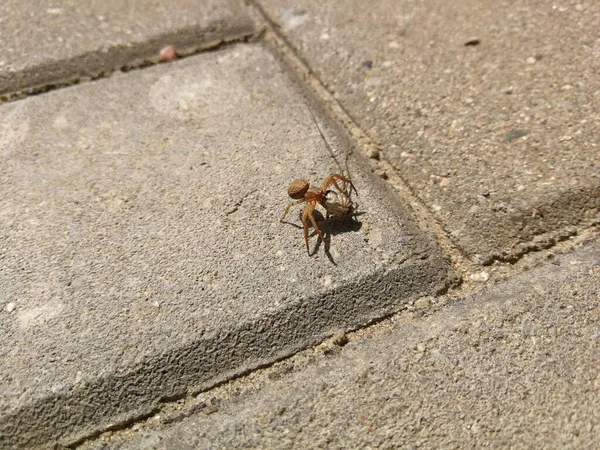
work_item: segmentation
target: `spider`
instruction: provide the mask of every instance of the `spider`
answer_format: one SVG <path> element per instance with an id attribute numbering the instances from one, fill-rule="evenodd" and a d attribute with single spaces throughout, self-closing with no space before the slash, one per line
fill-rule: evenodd
<path id="1" fill-rule="evenodd" d="M 331 216 L 337 217 L 347 215 L 353 213 L 358 206 L 351 199 L 351 191 L 353 190 L 358 195 L 355 187 L 350 179 L 342 175 L 334 173 L 329 176 L 324 182 L 320 188 L 316 186 L 311 186 L 307 180 L 303 179 L 296 179 L 288 186 L 288 195 L 295 201 L 288 204 L 281 219 L 283 221 L 291 207 L 299 204 L 306 203 L 302 213 L 302 221 L 305 241 L 308 253 L 310 254 L 308 239 L 309 238 L 308 221 L 310 221 L 317 233 L 323 241 L 324 238 L 313 215 L 313 213 L 318 203 L 327 211 L 327 219 Z M 338 181 L 345 183 L 342 190 Z M 336 190 L 329 189 L 333 186 Z"/>

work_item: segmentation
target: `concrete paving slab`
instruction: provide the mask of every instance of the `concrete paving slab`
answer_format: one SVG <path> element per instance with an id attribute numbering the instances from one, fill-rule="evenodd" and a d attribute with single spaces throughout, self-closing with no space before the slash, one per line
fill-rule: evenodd
<path id="1" fill-rule="evenodd" d="M 356 220 L 322 222 L 329 245 L 320 245 L 312 258 L 307 255 L 297 209 L 290 216 L 290 224 L 280 223 L 290 181 L 301 176 L 317 182 L 340 170 L 323 142 L 301 91 L 267 49 L 256 44 L 242 45 L 35 96 L 0 106 L 0 185 L 0 375 L 0 447 L 68 444 L 93 432 L 151 413 L 163 400 L 177 398 L 316 343 L 339 328 L 356 328 L 401 308 L 412 297 L 442 292 L 455 277 L 430 236 L 418 229 L 405 206 L 347 150 L 348 140 L 323 118 L 319 121 L 340 161 L 347 160 L 361 203 Z"/>
<path id="2" fill-rule="evenodd" d="M 138 423 L 135 428 L 89 442 L 80 450 L 101 449 L 227 449 L 250 448 L 289 449 L 404 448 L 432 449 L 499 448 L 523 449 L 540 448 L 587 449 L 600 448 L 600 308 L 600 245 L 596 244 L 553 259 L 552 263 L 482 290 L 462 300 L 456 299 L 427 317 L 402 315 L 376 332 L 356 332 L 345 347 L 328 347 L 326 352 L 306 351 L 267 369 L 203 394 L 185 408 Z M 178 422 L 165 425 L 160 423 L 180 417 Z M 198 411 L 186 418 L 187 411 Z"/>
<path id="3" fill-rule="evenodd" d="M 385 158 L 450 233 L 457 245 L 477 262 L 488 263 L 495 259 L 511 260 L 532 249 L 542 248 L 598 220 L 600 208 L 600 43 L 600 3 L 569 0 L 556 3 L 537 0 L 514 2 L 483 1 L 449 2 L 444 0 L 368 2 L 353 0 L 340 4 L 311 0 L 257 0 L 285 38 L 372 140 L 379 144 Z"/>
<path id="4" fill-rule="evenodd" d="M 96 77 L 122 68 L 131 67 L 150 62 L 158 62 L 160 49 L 168 45 L 175 45 L 181 54 L 185 54 L 216 45 L 221 42 L 241 39 L 257 32 L 242 0 L 178 0 L 166 2 L 139 0 L 124 3 L 118 0 L 87 0 L 84 5 L 77 1 L 57 2 L 50 0 L 3 0 L 0 5 L 0 98 L 22 91 L 36 91 L 50 85 L 70 84 L 84 77 Z"/>

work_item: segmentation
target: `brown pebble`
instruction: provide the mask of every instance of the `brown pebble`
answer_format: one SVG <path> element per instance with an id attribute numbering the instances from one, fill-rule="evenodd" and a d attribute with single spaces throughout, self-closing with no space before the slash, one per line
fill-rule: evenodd
<path id="1" fill-rule="evenodd" d="M 370 158 L 374 159 L 378 159 L 380 158 L 380 154 L 378 149 L 374 146 L 370 146 L 367 150 L 367 156 Z"/>
<path id="2" fill-rule="evenodd" d="M 215 413 L 218 411 L 218 407 L 214 405 L 211 405 L 204 408 L 203 407 L 203 412 L 208 415 Z"/>
<path id="3" fill-rule="evenodd" d="M 177 51 L 175 46 L 171 45 L 169 45 L 161 49 L 159 58 L 160 62 L 167 62 L 176 60 L 178 56 Z"/>
<path id="4" fill-rule="evenodd" d="M 476 46 L 480 44 L 481 43 L 480 39 L 474 38 L 469 40 L 464 43 L 465 46 Z"/>
<path id="5" fill-rule="evenodd" d="M 333 341 L 332 339 L 333 344 L 341 347 L 345 345 L 349 342 L 348 336 L 342 331 L 337 331 L 333 336 Z"/>
<path id="6" fill-rule="evenodd" d="M 376 170 L 376 175 L 377 175 L 381 178 L 385 180 L 387 180 L 389 178 L 387 173 L 384 170 L 380 169 L 378 170 Z"/>

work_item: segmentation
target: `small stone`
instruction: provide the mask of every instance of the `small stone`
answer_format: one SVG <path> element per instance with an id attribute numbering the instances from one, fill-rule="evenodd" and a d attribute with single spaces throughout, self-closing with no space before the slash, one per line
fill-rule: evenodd
<path id="1" fill-rule="evenodd" d="M 450 180 L 448 178 L 444 177 L 442 177 L 439 183 L 440 187 L 445 187 L 449 186 L 450 182 Z"/>
<path id="2" fill-rule="evenodd" d="M 400 44 L 396 41 L 392 41 L 388 43 L 388 47 L 392 49 L 396 49 L 400 48 Z"/>
<path id="3" fill-rule="evenodd" d="M 171 45 L 169 45 L 161 49 L 159 58 L 160 62 L 168 62 L 176 60 L 178 56 L 177 51 L 175 46 Z"/>
<path id="4" fill-rule="evenodd" d="M 481 43 L 480 39 L 476 38 L 474 38 L 469 40 L 464 43 L 464 46 L 477 46 Z"/>
<path id="5" fill-rule="evenodd" d="M 5 311 L 9 313 L 13 312 L 16 307 L 16 306 L 15 302 L 9 302 L 5 307 Z"/>
<path id="6" fill-rule="evenodd" d="M 431 303 L 431 302 L 430 298 L 426 297 L 422 297 L 424 298 L 419 298 L 415 303 L 415 307 L 418 309 L 424 309 L 429 307 Z"/>
<path id="7" fill-rule="evenodd" d="M 470 275 L 470 279 L 473 281 L 480 282 L 484 282 L 488 280 L 489 278 L 489 273 L 485 271 L 481 271 L 483 272 L 474 273 Z"/>
<path id="8" fill-rule="evenodd" d="M 379 159 L 380 155 L 378 148 L 375 146 L 370 146 L 367 150 L 366 152 L 368 157 L 374 159 Z"/>
<path id="9" fill-rule="evenodd" d="M 527 64 L 535 64 L 536 62 L 536 58 L 532 56 L 531 56 L 526 59 Z"/>
<path id="10" fill-rule="evenodd" d="M 518 130 L 513 130 L 505 134 L 505 141 L 507 142 L 511 142 L 518 139 L 528 135 L 528 131 L 524 130 L 522 130 L 516 129 Z"/>
<path id="11" fill-rule="evenodd" d="M 373 61 L 371 60 L 366 60 L 362 62 L 361 66 L 368 69 L 372 69 L 373 65 Z"/>
<path id="12" fill-rule="evenodd" d="M 332 340 L 333 344 L 342 347 L 346 345 L 349 341 L 348 337 L 344 331 L 337 331 L 333 336 Z"/>
<path id="13" fill-rule="evenodd" d="M 426 349 L 426 345 L 422 343 L 418 343 L 420 344 L 417 344 L 416 348 L 418 352 L 423 353 Z"/>
<path id="14" fill-rule="evenodd" d="M 388 174 L 382 169 L 379 169 L 375 171 L 375 174 L 381 178 L 385 180 L 389 179 L 388 178 Z"/>
<path id="15" fill-rule="evenodd" d="M 204 408 L 203 407 L 203 412 L 208 415 L 218 412 L 219 408 L 215 405 L 210 405 Z"/>

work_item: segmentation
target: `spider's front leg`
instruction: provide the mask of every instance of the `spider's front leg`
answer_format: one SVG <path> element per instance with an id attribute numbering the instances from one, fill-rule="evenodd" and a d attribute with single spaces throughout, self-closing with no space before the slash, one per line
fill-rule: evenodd
<path id="1" fill-rule="evenodd" d="M 322 190 L 326 192 L 332 184 L 339 192 L 345 193 L 349 196 L 349 193 L 341 189 L 341 188 L 336 180 L 339 180 L 345 183 L 351 187 L 358 196 L 357 190 L 350 179 L 342 175 L 333 173 L 325 181 L 322 186 Z"/>
<path id="2" fill-rule="evenodd" d="M 290 208 L 293 206 L 303 203 L 305 201 L 304 199 L 289 203 L 286 207 L 283 215 L 280 220 L 280 222 L 283 222 L 288 213 Z"/>
<path id="3" fill-rule="evenodd" d="M 325 240 L 323 236 L 312 213 L 315 210 L 317 203 L 316 201 L 312 201 L 308 203 L 303 212 L 302 219 L 303 224 L 305 241 L 308 254 L 310 255 L 309 240 L 308 219 L 311 223 L 316 232 L 322 240 Z"/>

